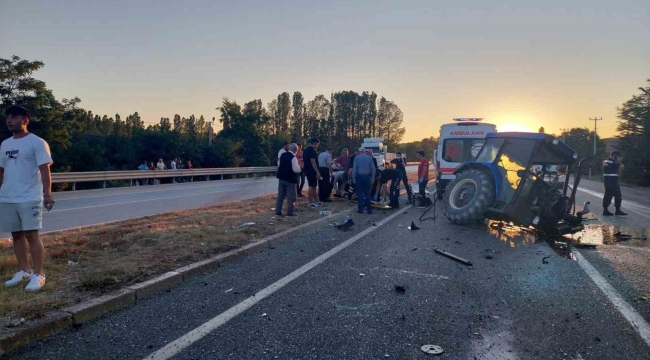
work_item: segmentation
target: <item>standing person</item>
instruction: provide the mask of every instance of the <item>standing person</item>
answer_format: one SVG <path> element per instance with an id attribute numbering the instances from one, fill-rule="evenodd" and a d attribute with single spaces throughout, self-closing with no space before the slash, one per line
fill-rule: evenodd
<path id="1" fill-rule="evenodd" d="M 421 151 L 417 151 L 417 158 L 419 162 L 418 169 L 418 175 L 419 193 L 423 198 L 425 195 L 425 190 L 429 180 L 429 162 L 425 155 L 424 151 L 420 150 Z"/>
<path id="2" fill-rule="evenodd" d="M 297 145 L 294 143 L 289 145 L 289 150 L 281 155 L 277 175 L 278 180 L 279 178 L 278 192 L 278 196 L 276 200 L 276 215 L 282 216 L 282 208 L 285 197 L 287 198 L 287 216 L 295 216 L 294 209 L 294 204 L 296 197 L 296 185 L 298 181 L 298 175 L 301 171 L 295 152 L 297 151 Z"/>
<path id="3" fill-rule="evenodd" d="M 8 129 L 13 133 L 12 137 L 5 140 L 0 146 L 0 231 L 12 233 L 14 251 L 19 264 L 19 271 L 9 280 L 5 282 L 5 287 L 14 287 L 24 281 L 30 280 L 24 290 L 31 291 L 38 291 L 44 286 L 46 278 L 43 270 L 44 256 L 44 246 L 39 237 L 39 231 L 42 227 L 42 211 L 44 206 L 49 212 L 54 205 L 51 189 L 51 179 L 50 166 L 52 162 L 49 146 L 44 140 L 28 132 L 27 127 L 32 115 L 25 108 L 17 106 L 11 106 L 6 111 Z M 31 270 L 28 257 L 30 252 L 35 269 Z"/>
<path id="4" fill-rule="evenodd" d="M 176 161 L 176 168 L 177 170 L 181 170 L 185 169 L 185 167 L 181 158 L 177 158 Z M 181 176 L 182 177 L 178 177 L 177 180 L 179 182 L 185 182 L 185 178 Z"/>
<path id="5" fill-rule="evenodd" d="M 173 159 L 171 162 L 171 170 L 177 170 L 177 164 L 176 159 Z"/>
<path id="6" fill-rule="evenodd" d="M 333 152 L 332 148 L 328 148 L 324 151 L 318 155 L 318 162 L 319 172 L 321 176 L 318 183 L 319 199 L 320 202 L 330 202 L 333 201 L 329 199 L 331 192 L 331 188 L 330 181 L 331 183 L 332 165 L 332 152 Z"/>
<path id="7" fill-rule="evenodd" d="M 380 172 L 377 161 L 371 149 L 366 149 L 366 154 L 372 158 L 372 161 L 374 166 L 376 170 L 376 177 L 371 180 L 371 198 L 378 202 L 379 192 L 379 182 L 381 173 Z"/>
<path id="8" fill-rule="evenodd" d="M 148 164 L 147 166 L 147 161 L 144 161 L 138 168 L 139 170 L 144 171 L 148 171 L 149 169 Z M 141 179 L 137 181 L 142 185 L 147 185 L 148 181 L 148 179 Z"/>
<path id="9" fill-rule="evenodd" d="M 162 159 L 163 158 L 160 158 L 156 166 L 157 170 L 161 171 L 166 170 L 167 170 L 167 168 L 165 164 Z"/>
<path id="10" fill-rule="evenodd" d="M 408 198 L 408 202 L 411 203 L 412 199 L 412 193 L 411 188 L 408 182 L 408 178 L 405 167 L 407 165 L 405 156 L 401 152 L 397 152 L 396 155 L 397 157 L 390 162 L 394 165 L 396 170 L 400 171 L 400 178 L 396 185 L 399 185 L 399 181 L 403 182 L 406 189 Z"/>
<path id="11" fill-rule="evenodd" d="M 149 170 L 151 171 L 155 171 L 156 169 L 156 167 L 153 162 L 150 162 L 149 165 Z M 156 182 L 155 178 L 153 178 L 149 180 L 150 185 L 155 185 L 155 181 Z"/>
<path id="12" fill-rule="evenodd" d="M 187 160 L 187 168 L 188 170 L 192 170 L 193 169 L 193 165 L 191 161 L 189 160 Z"/>
<path id="13" fill-rule="evenodd" d="M 317 161 L 318 158 L 317 149 L 320 143 L 320 140 L 316 138 L 312 138 L 310 142 L 311 145 L 306 148 L 303 154 L 303 159 L 305 164 L 304 168 L 308 183 L 308 206 L 314 208 L 319 206 L 322 204 L 317 199 L 316 191 L 317 181 L 323 179 L 319 171 Z"/>
<path id="14" fill-rule="evenodd" d="M 305 197 L 302 193 L 303 188 L 305 183 L 305 177 L 304 164 L 303 157 L 302 144 L 297 144 L 297 148 L 296 153 L 295 155 L 301 168 L 301 173 L 300 171 L 297 187 L 297 196 L 300 197 Z"/>
<path id="15" fill-rule="evenodd" d="M 401 172 L 396 169 L 390 168 L 390 165 L 387 165 L 387 168 L 381 171 L 380 182 L 380 187 L 382 199 L 380 200 L 381 205 L 391 205 L 391 207 L 397 207 L 399 206 L 396 202 L 397 199 L 393 199 L 391 196 L 396 193 L 399 182 L 401 178 Z M 387 184 L 390 180 L 390 189 Z M 397 198 L 400 194 L 396 194 Z"/>
<path id="16" fill-rule="evenodd" d="M 370 195 L 371 179 L 375 179 L 376 169 L 371 158 L 365 152 L 365 150 L 362 146 L 359 150 L 360 154 L 355 157 L 352 176 L 354 180 L 356 192 L 357 193 L 358 213 L 363 213 L 363 209 L 366 208 L 368 214 L 372 214 L 372 211 L 370 199 Z"/>
<path id="17" fill-rule="evenodd" d="M 622 161 L 623 159 L 618 151 L 612 151 L 609 158 L 603 162 L 603 171 L 605 191 L 603 199 L 603 216 L 610 216 L 614 215 L 623 216 L 628 215 L 628 214 L 621 211 L 622 197 L 619 182 L 620 169 L 624 168 Z M 616 212 L 613 214 L 607 209 L 611 203 L 612 197 L 614 197 Z"/>
<path id="18" fill-rule="evenodd" d="M 280 159 L 281 155 L 288 151 L 289 146 L 289 142 L 284 142 L 282 146 L 278 153 L 277 158 L 277 163 L 278 167 L 280 163 Z"/>

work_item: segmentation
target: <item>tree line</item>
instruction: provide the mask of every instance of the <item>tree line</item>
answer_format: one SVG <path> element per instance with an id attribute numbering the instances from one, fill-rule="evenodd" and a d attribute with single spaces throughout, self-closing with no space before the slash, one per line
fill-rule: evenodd
<path id="1" fill-rule="evenodd" d="M 360 146 L 363 137 L 384 137 L 389 147 L 398 144 L 404 135 L 403 113 L 395 103 L 372 92 L 339 91 L 328 96 L 320 95 L 306 102 L 301 92 L 283 92 L 265 106 L 260 99 L 249 101 L 242 106 L 225 97 L 217 108 L 222 129 L 212 136 L 211 130 L 217 119 L 208 120 L 203 115 L 175 116 L 171 118 L 161 118 L 157 124 L 146 126 L 138 111 L 123 118 L 118 113 L 113 116 L 96 114 L 81 107 L 79 98 L 57 100 L 53 93 L 42 81 L 31 76 L 44 66 L 44 62 L 25 60 L 13 55 L 10 59 L 0 59 L 0 110 L 3 115 L 6 108 L 13 104 L 25 106 L 32 114 L 29 130 L 49 142 L 55 163 L 52 170 L 56 172 L 120 170 L 135 169 L 144 161 L 155 162 L 160 158 L 167 162 L 176 157 L 192 161 L 195 167 L 267 166 L 273 164 L 278 150 L 285 141 L 306 143 L 310 137 L 319 137 L 323 145 L 336 148 Z"/>

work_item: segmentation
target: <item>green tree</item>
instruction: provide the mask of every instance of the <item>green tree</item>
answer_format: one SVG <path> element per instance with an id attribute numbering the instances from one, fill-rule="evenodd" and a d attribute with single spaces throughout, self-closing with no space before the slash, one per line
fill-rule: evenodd
<path id="1" fill-rule="evenodd" d="M 650 79 L 646 80 L 647 86 L 638 88 L 641 93 L 632 96 L 632 98 L 617 108 L 619 121 L 618 129 L 619 149 L 623 152 L 625 167 L 623 177 L 634 183 L 644 186 L 650 186 Z"/>
<path id="2" fill-rule="evenodd" d="M 291 109 L 291 101 L 289 93 L 284 92 L 278 95 L 277 102 L 277 108 L 274 117 L 276 124 L 275 126 L 276 134 L 283 134 L 288 133 L 289 127 L 289 120 Z"/>
<path id="3" fill-rule="evenodd" d="M 292 128 L 291 135 L 292 139 L 297 139 L 296 141 L 303 138 L 304 130 L 305 114 L 305 110 L 304 99 L 302 93 L 298 91 L 293 93 L 292 109 L 293 107 Z"/>

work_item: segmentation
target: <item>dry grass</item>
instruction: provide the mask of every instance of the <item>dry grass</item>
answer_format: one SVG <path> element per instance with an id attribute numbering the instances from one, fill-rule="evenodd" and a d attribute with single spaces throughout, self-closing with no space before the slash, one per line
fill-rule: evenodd
<path id="1" fill-rule="evenodd" d="M 275 195 L 270 195 L 259 198 L 215 205 L 202 208 L 174 212 L 104 225 L 42 235 L 47 255 L 45 267 L 48 282 L 41 292 L 31 293 L 24 291 L 24 285 L 9 289 L 0 286 L 0 326 L 10 320 L 23 317 L 29 319 L 42 316 L 45 311 L 73 304 L 112 290 L 143 281 L 154 276 L 241 246 L 317 218 L 320 210 L 340 211 L 352 205 L 344 202 L 333 202 L 317 209 L 306 208 L 306 198 L 298 198 L 296 205 L 299 212 L 297 217 L 276 217 L 271 209 L 275 207 Z M 9 279 L 18 268 L 10 242 L 0 243 L 0 278 Z M 254 226 L 235 229 L 234 226 L 246 222 L 255 222 Z M 70 261 L 77 264 L 68 265 Z"/>

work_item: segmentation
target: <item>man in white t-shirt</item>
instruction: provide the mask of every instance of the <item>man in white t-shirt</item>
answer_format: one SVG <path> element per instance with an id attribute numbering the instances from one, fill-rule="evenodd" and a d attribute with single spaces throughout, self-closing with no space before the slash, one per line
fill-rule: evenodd
<path id="1" fill-rule="evenodd" d="M 49 212 L 54 204 L 51 189 L 51 178 L 50 167 L 52 161 L 48 144 L 42 139 L 28 132 L 27 126 L 31 118 L 30 113 L 24 108 L 17 106 L 11 106 L 6 111 L 7 118 L 6 123 L 13 136 L 3 141 L 0 147 L 0 232 L 12 232 L 14 252 L 18 261 L 19 270 L 12 279 L 5 282 L 6 287 L 16 286 L 26 280 L 30 280 L 25 290 L 32 291 L 40 290 L 45 285 L 45 275 L 43 271 L 44 253 L 44 246 L 39 237 L 39 231 L 42 227 L 42 210 L 44 206 Z M 31 253 L 34 270 L 30 268 L 28 256 Z"/>
<path id="2" fill-rule="evenodd" d="M 171 161 L 171 169 L 173 170 L 177 170 L 177 163 L 175 159 Z"/>
<path id="3" fill-rule="evenodd" d="M 290 143 L 289 142 L 285 142 L 282 146 L 283 147 L 279 150 L 277 158 L 277 165 L 279 168 L 280 164 L 280 157 L 285 153 L 288 151 Z"/>

